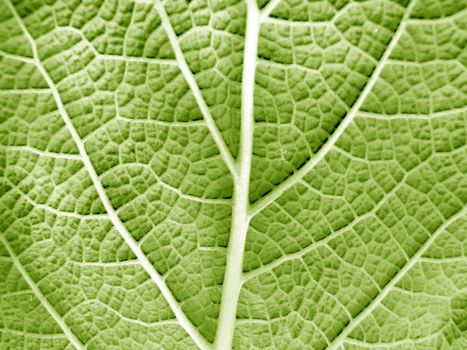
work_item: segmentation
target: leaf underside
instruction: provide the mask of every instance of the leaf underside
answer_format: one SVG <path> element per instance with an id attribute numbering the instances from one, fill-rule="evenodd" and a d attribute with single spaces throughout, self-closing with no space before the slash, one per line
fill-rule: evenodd
<path id="1" fill-rule="evenodd" d="M 337 350 L 376 349 L 467 349 L 467 0 L 154 0 L 112 0 L 86 1 L 52 0 L 0 0 L 0 349 L 203 349 L 320 349 Z"/>

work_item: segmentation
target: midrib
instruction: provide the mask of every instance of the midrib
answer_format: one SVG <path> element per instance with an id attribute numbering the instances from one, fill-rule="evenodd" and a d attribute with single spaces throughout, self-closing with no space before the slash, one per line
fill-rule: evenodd
<path id="1" fill-rule="evenodd" d="M 250 218 L 275 199 L 294 183 L 296 179 L 300 178 L 325 156 L 345 129 L 354 118 L 361 105 L 375 83 L 405 27 L 404 19 L 401 26 L 393 39 L 360 98 L 357 102 L 346 120 L 342 124 L 319 155 L 310 162 L 309 166 L 302 169 L 284 183 L 276 195 L 268 196 L 267 200 L 249 209 L 249 188 L 253 141 L 254 117 L 253 113 L 254 105 L 254 91 L 256 63 L 260 21 L 266 17 L 280 0 L 273 0 L 261 14 L 253 0 L 247 0 L 247 22 L 246 26 L 242 84 L 242 109 L 239 158 L 233 169 L 231 156 L 206 106 L 186 63 L 180 50 L 177 54 L 178 62 L 182 61 L 182 73 L 188 77 L 188 82 L 207 119 L 208 126 L 221 154 L 233 175 L 234 187 L 231 232 L 227 254 L 227 259 L 218 324 L 214 345 L 215 350 L 231 350 L 235 325 L 236 313 L 242 282 L 242 267 L 246 237 Z M 84 144 L 78 135 L 65 110 L 55 86 L 40 62 L 37 53 L 34 51 L 34 62 L 48 83 L 66 124 L 77 144 L 83 161 L 106 208 L 112 221 L 132 249 L 137 252 L 137 258 L 156 283 L 174 311 L 178 320 L 200 348 L 207 349 L 211 347 L 187 318 L 154 268 L 136 245 L 134 241 L 126 230 L 113 209 L 84 148 Z M 30 37 L 23 23 L 19 20 L 22 28 L 35 49 L 35 44 Z M 167 27 L 170 23 L 166 14 L 163 18 Z M 156 1 L 156 7 L 163 8 L 161 3 Z M 172 35 L 172 44 L 176 37 Z"/>
<path id="2" fill-rule="evenodd" d="M 278 189 L 251 208 L 248 198 L 253 138 L 254 117 L 253 113 L 254 83 L 260 22 L 268 17 L 280 0 L 274 0 L 260 13 L 254 1 L 247 1 L 247 18 L 242 83 L 242 112 L 238 176 L 234 177 L 234 186 L 235 186 L 230 239 L 227 254 L 227 259 L 218 324 L 214 345 L 214 350 L 231 350 L 236 318 L 236 313 L 242 282 L 242 269 L 246 236 L 250 218 L 274 200 L 311 170 L 316 164 L 322 160 L 355 117 L 358 111 L 375 84 L 396 45 L 405 29 L 414 1 L 409 3 L 398 28 L 376 68 L 358 99 L 333 135 L 316 156 L 292 176 L 281 184 Z"/>
<path id="3" fill-rule="evenodd" d="M 234 191 L 231 228 L 227 256 L 218 324 L 214 345 L 215 350 L 231 350 L 233 335 L 235 327 L 236 313 L 242 282 L 242 269 L 246 237 L 250 218 L 248 214 L 249 200 L 249 188 L 254 126 L 254 92 L 257 51 L 260 21 L 260 14 L 255 1 L 247 1 L 247 17 L 242 80 L 242 95 L 240 145 L 238 168 L 237 174 L 234 178 Z"/>

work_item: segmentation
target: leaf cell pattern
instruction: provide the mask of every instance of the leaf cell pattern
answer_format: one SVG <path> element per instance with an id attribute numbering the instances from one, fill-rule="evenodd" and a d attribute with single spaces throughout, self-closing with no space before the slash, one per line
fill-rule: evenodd
<path id="1" fill-rule="evenodd" d="M 463 0 L 113 0 L 83 1 L 0 0 L 0 349 L 239 349 L 326 349 L 330 350 L 399 349 L 467 349 L 467 147 L 467 2 Z"/>

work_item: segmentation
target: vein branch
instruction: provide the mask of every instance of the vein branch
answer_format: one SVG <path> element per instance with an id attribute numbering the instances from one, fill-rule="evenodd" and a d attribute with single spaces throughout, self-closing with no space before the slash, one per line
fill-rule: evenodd
<path id="1" fill-rule="evenodd" d="M 71 154 L 54 152 L 43 150 L 30 146 L 26 145 L 18 146 L 14 145 L 10 146 L 0 145 L 0 149 L 2 149 L 21 152 L 30 152 L 32 153 L 40 156 L 53 158 L 58 159 L 73 160 L 80 161 L 81 163 L 81 158 L 79 155 L 75 154 Z"/>
<path id="2" fill-rule="evenodd" d="M 273 10 L 277 7 L 281 0 L 271 0 L 263 9 L 261 12 L 261 19 L 264 20 L 270 15 Z"/>
<path id="3" fill-rule="evenodd" d="M 41 291 L 26 270 L 19 260 L 12 248 L 6 240 L 0 235 L 0 241 L 4 246 L 8 252 L 15 267 L 19 271 L 26 282 L 36 297 L 60 327 L 71 344 L 79 350 L 83 350 L 86 348 L 79 339 L 75 335 L 62 317 Z"/>
<path id="4" fill-rule="evenodd" d="M 437 238 L 452 224 L 458 220 L 465 217 L 467 213 L 467 208 L 465 207 L 452 216 L 439 227 L 425 242 L 404 266 L 385 286 L 367 307 L 345 327 L 342 331 L 328 346 L 327 350 L 336 350 L 341 347 L 350 333 L 368 316 L 377 308 L 396 285 L 414 266 Z"/>
<path id="5" fill-rule="evenodd" d="M 260 275 L 271 271 L 276 267 L 288 261 L 302 258 L 302 257 L 321 246 L 324 246 L 337 237 L 341 235 L 353 227 L 367 219 L 373 217 L 377 218 L 377 213 L 387 202 L 394 195 L 407 183 L 407 179 L 424 167 L 431 160 L 438 154 L 433 152 L 433 154 L 413 168 L 406 172 L 401 180 L 374 205 L 372 209 L 356 217 L 351 221 L 320 240 L 316 241 L 302 249 L 293 253 L 288 254 L 284 254 L 280 257 L 266 264 L 262 265 L 247 272 L 243 273 L 243 283 L 244 283 Z M 304 182 L 300 182 L 305 186 L 307 186 Z M 278 205 L 277 205 L 279 209 L 283 209 Z M 459 149 L 463 151 L 464 147 Z"/>
<path id="6" fill-rule="evenodd" d="M 160 0 L 154 0 L 154 5 L 159 14 L 163 26 L 169 39 L 179 67 L 187 82 L 196 100 L 206 122 L 206 124 L 218 148 L 220 153 L 232 175 L 234 177 L 237 173 L 234 159 L 225 142 L 220 131 L 217 126 L 212 116 L 193 75 L 186 61 L 177 38 L 177 36 L 171 24 L 167 13 L 163 5 Z"/>
<path id="7" fill-rule="evenodd" d="M 107 195 L 96 171 L 93 166 L 87 153 L 83 142 L 73 124 L 65 108 L 58 91 L 53 81 L 41 63 L 36 44 L 34 40 L 20 17 L 11 3 L 8 3 L 13 14 L 22 29 L 30 44 L 33 52 L 33 59 L 39 71 L 48 85 L 54 98 L 61 116 L 77 147 L 85 167 L 107 212 L 112 223 L 122 237 L 136 256 L 138 260 L 145 270 L 150 276 L 166 300 L 180 324 L 191 337 L 196 344 L 202 349 L 209 349 L 210 345 L 199 332 L 183 312 L 178 302 L 152 264 L 138 245 L 137 241 L 133 237 L 127 230 L 114 209 Z"/>
<path id="8" fill-rule="evenodd" d="M 332 148 L 348 126 L 349 126 L 356 116 L 363 103 L 373 88 L 387 63 L 392 52 L 397 44 L 407 25 L 410 13 L 416 1 L 412 1 L 408 6 L 397 30 L 382 57 L 360 95 L 334 132 L 319 150 L 316 154 L 315 154 L 299 169 L 262 198 L 258 200 L 251 206 L 249 214 L 252 217 L 273 202 L 287 190 L 293 186 L 314 168 L 328 153 Z"/>

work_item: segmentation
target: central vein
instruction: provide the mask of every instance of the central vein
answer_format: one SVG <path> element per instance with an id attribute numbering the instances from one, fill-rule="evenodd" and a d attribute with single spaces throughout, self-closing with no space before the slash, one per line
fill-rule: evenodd
<path id="1" fill-rule="evenodd" d="M 238 170 L 234 178 L 234 191 L 231 229 L 227 257 L 218 324 L 214 346 L 215 350 L 230 350 L 232 346 L 232 341 L 235 325 L 237 307 L 242 281 L 242 268 L 245 244 L 249 220 L 248 212 L 249 200 L 248 196 L 249 192 L 250 174 L 253 142 L 254 120 L 254 93 L 256 62 L 260 20 L 259 9 L 254 1 L 248 1 L 243 68 L 242 83 L 242 99 L 240 143 Z"/>

